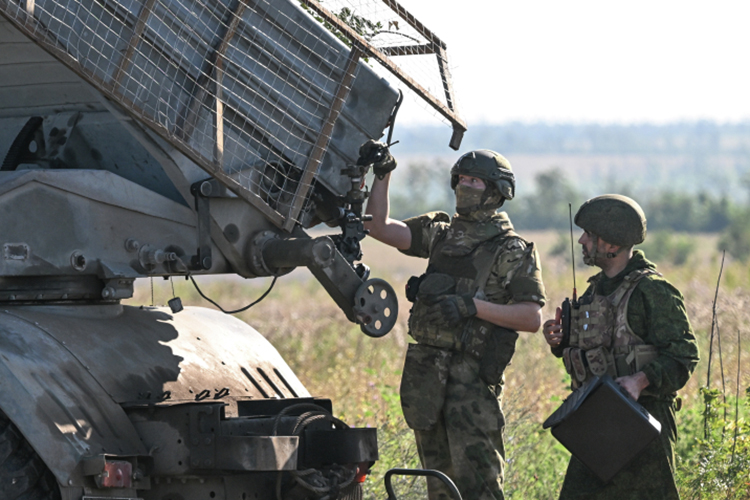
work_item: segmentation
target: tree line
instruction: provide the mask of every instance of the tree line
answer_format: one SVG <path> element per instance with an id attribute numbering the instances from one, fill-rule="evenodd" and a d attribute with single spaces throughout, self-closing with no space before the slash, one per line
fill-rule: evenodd
<path id="1" fill-rule="evenodd" d="M 618 125 L 614 124 L 557 124 L 535 123 L 481 124 L 471 126 L 462 144 L 462 150 L 468 150 L 485 148 L 489 145 L 502 145 L 503 154 L 667 154 L 713 155 L 718 154 L 747 155 L 750 151 L 750 122 L 738 123 L 717 123 L 709 121 L 671 123 L 662 125 L 650 124 Z M 400 151 L 409 154 L 434 154 L 436 138 L 446 136 L 445 128 L 424 126 L 414 127 L 405 127 L 398 128 L 398 135 L 401 142 Z"/>
<path id="2" fill-rule="evenodd" d="M 648 229 L 665 244 L 666 233 L 721 233 L 720 247 L 734 257 L 743 260 L 750 258 L 750 203 L 737 201 L 727 196 L 699 190 L 697 194 L 673 191 L 666 189 L 641 195 L 624 186 L 613 191 L 633 198 L 641 204 L 648 218 Z M 572 183 L 562 170 L 553 167 L 535 175 L 533 190 L 529 193 L 518 197 L 504 207 L 518 230 L 551 230 L 566 231 L 569 226 L 569 202 L 574 212 L 588 197 Z M 441 210 L 452 214 L 454 210 L 454 196 L 445 175 L 450 166 L 438 161 L 423 164 L 407 166 L 401 173 L 400 181 L 393 184 L 391 196 L 391 216 L 402 219 L 430 211 Z M 750 178 L 744 185 L 750 195 Z"/>

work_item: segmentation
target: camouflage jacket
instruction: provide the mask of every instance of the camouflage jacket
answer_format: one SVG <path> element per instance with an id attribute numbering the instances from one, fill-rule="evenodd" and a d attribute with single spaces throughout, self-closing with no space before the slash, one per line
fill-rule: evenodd
<path id="1" fill-rule="evenodd" d="M 698 347 L 687 314 L 682 294 L 664 278 L 657 274 L 650 274 L 639 281 L 630 298 L 627 307 L 627 320 L 633 332 L 647 344 L 656 346 L 659 350 L 658 357 L 642 369 L 649 381 L 648 393 L 663 397 L 668 397 L 684 386 L 694 370 L 698 360 Z M 611 279 L 601 272 L 590 279 L 591 284 L 582 296 L 581 300 L 594 293 L 601 295 L 610 295 L 620 286 L 626 276 L 638 269 L 656 269 L 656 265 L 647 260 L 642 251 L 636 250 L 633 256 L 624 270 Z M 553 350 L 557 356 L 561 353 Z"/>
<path id="2" fill-rule="evenodd" d="M 443 252 L 451 256 L 460 257 L 468 255 L 485 242 L 498 237 L 504 238 L 505 251 L 500 253 L 490 272 L 484 291 L 484 297 L 476 297 L 496 304 L 508 304 L 522 302 L 535 302 L 542 306 L 546 301 L 538 255 L 533 243 L 529 243 L 514 233 L 512 225 L 505 211 L 498 213 L 485 222 L 468 221 L 456 215 L 452 220 L 445 212 L 433 212 L 404 221 L 411 231 L 411 245 L 409 249 L 401 251 L 407 255 L 431 259 L 431 253 L 437 241 L 445 237 Z"/>

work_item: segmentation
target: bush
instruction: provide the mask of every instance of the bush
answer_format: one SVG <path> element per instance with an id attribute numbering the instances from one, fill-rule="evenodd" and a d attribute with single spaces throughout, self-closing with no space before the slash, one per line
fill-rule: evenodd
<path id="1" fill-rule="evenodd" d="M 725 250 L 736 259 L 746 262 L 750 256 L 750 209 L 747 209 L 733 217 L 731 222 L 719 241 L 719 250 Z"/>
<path id="2" fill-rule="evenodd" d="M 450 185 L 450 165 L 443 161 L 434 161 L 407 165 L 403 168 L 396 169 L 392 175 L 392 180 L 390 192 L 390 206 L 391 218 L 402 219 L 437 210 L 445 211 L 452 215 L 455 209 L 455 197 Z"/>
<path id="3" fill-rule="evenodd" d="M 731 397 L 724 403 L 718 390 L 702 388 L 704 408 L 695 407 L 689 410 L 688 415 L 682 417 L 682 432 L 688 434 L 688 438 L 678 442 L 677 455 L 678 482 L 682 499 L 695 500 L 721 498 L 730 500 L 750 498 L 750 426 L 744 419 L 732 413 L 740 410 Z M 744 405 L 750 407 L 750 394 L 746 394 Z"/>
<path id="4" fill-rule="evenodd" d="M 567 179 L 566 175 L 561 169 L 554 167 L 552 169 L 538 173 L 535 177 L 535 192 L 531 195 L 525 196 L 513 201 L 508 207 L 508 211 L 515 225 L 524 230 L 532 230 L 553 228 L 561 230 L 569 227 L 570 210 L 568 204 L 572 204 L 573 215 L 584 198 Z"/>
<path id="5" fill-rule="evenodd" d="M 687 232 L 718 232 L 723 230 L 730 224 L 731 214 L 734 208 L 733 204 L 725 197 L 715 198 L 704 193 L 696 195 L 691 194 L 668 192 L 661 192 L 644 203 L 643 207 L 647 216 L 649 228 L 654 229 Z"/>
<path id="6" fill-rule="evenodd" d="M 697 246 L 695 238 L 684 234 L 676 234 L 666 231 L 649 232 L 645 242 L 637 247 L 643 250 L 647 257 L 651 260 L 658 263 L 668 263 L 679 266 L 685 264 L 689 258 L 695 251 Z"/>

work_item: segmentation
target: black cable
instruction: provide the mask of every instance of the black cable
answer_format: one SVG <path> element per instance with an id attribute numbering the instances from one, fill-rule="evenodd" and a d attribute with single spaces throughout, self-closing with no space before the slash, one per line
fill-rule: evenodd
<path id="1" fill-rule="evenodd" d="M 389 118 L 389 130 L 386 143 L 389 148 L 392 144 L 392 137 L 395 125 L 395 120 L 401 105 L 404 97 L 403 92 L 399 89 L 399 94 L 397 100 Z"/>
<path id="2" fill-rule="evenodd" d="M 274 276 L 273 280 L 270 286 L 262 296 L 250 304 L 242 308 L 232 311 L 228 311 L 222 308 L 219 304 L 208 297 L 201 291 L 196 282 L 191 274 L 188 274 L 187 277 L 189 277 L 196 289 L 200 296 L 215 306 L 220 310 L 226 314 L 234 314 L 242 312 L 250 308 L 255 305 L 261 301 L 270 293 L 274 286 L 278 277 L 279 276 Z"/>

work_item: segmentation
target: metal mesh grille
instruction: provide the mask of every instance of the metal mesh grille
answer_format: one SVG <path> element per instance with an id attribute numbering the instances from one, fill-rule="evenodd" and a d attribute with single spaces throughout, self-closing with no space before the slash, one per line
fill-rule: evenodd
<path id="1" fill-rule="evenodd" d="M 277 225 L 289 228 L 299 219 L 333 132 L 333 127 L 351 88 L 360 51 L 347 48 L 338 38 L 349 40 L 367 55 L 377 54 L 367 40 L 380 47 L 391 47 L 399 40 L 419 40 L 419 44 L 444 50 L 378 0 L 357 2 L 356 6 L 332 5 L 337 14 L 326 30 L 319 21 L 328 22 L 327 10 L 315 2 L 306 2 L 307 12 L 297 4 L 276 0 L 85 0 L 0 0 L 0 11 L 26 33 L 114 101 L 235 192 L 261 210 Z M 358 38 L 360 11 L 379 33 L 363 31 L 364 38 Z M 384 9 L 391 12 L 390 19 L 383 18 Z M 385 66 L 398 75 L 400 68 Z M 444 98 L 440 106 L 451 106 Z"/>
<path id="2" fill-rule="evenodd" d="M 453 124 L 464 125 L 456 114 L 456 97 L 453 91 L 448 58 L 445 43 L 418 20 L 399 3 L 393 0 L 320 0 L 316 4 L 351 28 L 369 44 L 380 52 L 401 71 L 403 76 L 410 79 L 422 89 L 411 89 L 416 91 L 416 97 L 425 99 L 423 90 L 437 102 L 429 102 L 434 106 L 438 103 L 454 115 L 446 118 Z M 317 15 L 315 6 L 316 0 L 301 0 L 302 5 Z"/>

